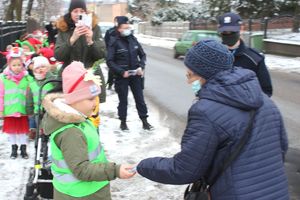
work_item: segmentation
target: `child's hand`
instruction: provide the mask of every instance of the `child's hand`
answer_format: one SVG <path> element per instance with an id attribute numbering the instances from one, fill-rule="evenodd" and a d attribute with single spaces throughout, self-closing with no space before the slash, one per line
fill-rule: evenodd
<path id="1" fill-rule="evenodd" d="M 124 179 L 128 179 L 132 177 L 136 174 L 135 167 L 136 166 L 126 164 L 122 164 L 120 168 L 120 177 L 118 178 Z"/>

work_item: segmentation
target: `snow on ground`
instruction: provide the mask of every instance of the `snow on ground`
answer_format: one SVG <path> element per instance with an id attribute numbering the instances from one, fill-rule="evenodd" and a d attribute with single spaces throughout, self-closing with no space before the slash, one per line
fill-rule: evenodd
<path id="1" fill-rule="evenodd" d="M 300 57 L 293 58 L 293 57 L 278 56 L 267 54 L 265 56 L 265 60 L 267 65 L 270 70 L 274 70 L 286 72 L 295 72 L 300 73 Z M 140 34 L 136 35 L 136 36 L 140 42 L 147 45 L 161 47 L 170 49 L 174 49 L 173 48 L 176 42 L 176 39 L 168 38 L 161 38 L 152 36 L 148 36 Z M 300 34 L 290 34 L 287 36 L 283 36 L 276 38 L 281 40 L 283 39 L 288 40 L 286 39 L 294 38 L 299 39 L 298 41 L 289 41 L 295 43 L 295 44 L 300 42 Z"/>
<path id="2" fill-rule="evenodd" d="M 1 143 L 0 150 L 0 200 L 23 200 L 24 195 L 25 191 L 25 186 L 27 182 L 29 175 L 29 169 L 34 166 L 34 142 L 32 141 L 29 142 L 29 146 L 28 152 L 29 156 L 30 156 L 28 160 L 22 159 L 20 156 L 20 150 L 18 150 L 18 154 L 19 154 L 18 158 L 14 160 L 10 159 L 11 150 L 11 146 L 9 142 L 8 143 L 8 138 L 6 134 L 2 134 L 2 131 L 0 134 L 0 145 Z"/>
<path id="3" fill-rule="evenodd" d="M 117 95 L 110 90 L 107 99 L 107 103 L 101 105 L 101 117 L 100 135 L 103 145 L 107 152 L 108 158 L 110 160 L 120 164 L 123 163 L 137 164 L 141 160 L 148 157 L 161 156 L 165 156 L 170 157 L 174 154 L 179 151 L 179 144 L 170 133 L 169 129 L 160 124 L 160 117 L 155 108 L 148 105 L 149 113 L 149 121 L 156 129 L 152 131 L 144 131 L 142 128 L 142 124 L 137 115 L 135 106 L 132 96 L 130 99 L 128 110 L 129 110 L 128 121 L 129 132 L 123 132 L 119 130 L 120 121 L 117 116 L 116 111 L 116 107 L 118 100 Z M 112 198 L 116 200 L 127 199 L 151 200 L 157 199 L 174 200 L 181 199 L 185 188 L 185 186 L 175 186 L 159 184 L 148 180 L 138 175 L 129 180 L 121 180 L 119 179 L 111 182 Z"/>
<path id="4" fill-rule="evenodd" d="M 161 124 L 162 118 L 159 113 L 160 113 L 154 105 L 147 104 L 149 115 L 148 121 L 156 128 L 152 131 L 146 131 L 142 129 L 142 123 L 139 119 L 131 91 L 129 94 L 127 124 L 130 130 L 128 132 L 124 132 L 119 129 L 120 121 L 117 114 L 118 97 L 115 91 L 108 90 L 106 103 L 101 104 L 101 113 L 100 138 L 103 145 L 106 150 L 108 159 L 119 164 L 125 163 L 136 164 L 141 160 L 150 157 L 160 156 L 171 157 L 181 149 L 179 143 L 170 132 L 169 128 Z M 158 199 L 171 200 L 179 200 L 183 199 L 184 190 L 186 186 L 181 186 L 165 185 L 153 182 L 144 178 L 137 174 L 136 176 L 128 180 L 122 180 L 118 179 L 111 182 L 112 199 L 117 200 L 154 200 Z M 104 70 L 104 75 L 108 74 Z"/>

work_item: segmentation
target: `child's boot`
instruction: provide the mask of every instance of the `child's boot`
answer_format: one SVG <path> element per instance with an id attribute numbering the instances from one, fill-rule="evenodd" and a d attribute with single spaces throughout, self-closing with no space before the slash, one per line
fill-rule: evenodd
<path id="1" fill-rule="evenodd" d="M 17 155 L 18 145 L 14 144 L 13 146 L 12 144 L 12 152 L 10 156 L 11 159 L 16 159 L 17 157 Z"/>
<path id="2" fill-rule="evenodd" d="M 26 151 L 26 145 L 21 145 L 20 149 L 21 151 L 21 157 L 25 159 L 28 159 L 28 155 Z"/>

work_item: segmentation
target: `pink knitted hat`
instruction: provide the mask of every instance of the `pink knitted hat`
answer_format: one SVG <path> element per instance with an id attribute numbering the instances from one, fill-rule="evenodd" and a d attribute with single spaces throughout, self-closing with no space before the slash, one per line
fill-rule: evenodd
<path id="1" fill-rule="evenodd" d="M 95 83 L 95 79 L 92 79 L 90 74 L 88 72 L 84 67 L 83 63 L 75 61 L 72 62 L 72 63 L 65 68 L 62 74 L 63 91 L 65 99 L 67 104 L 71 104 L 85 99 L 89 99 L 94 97 L 101 93 L 101 90 L 99 86 Z"/>

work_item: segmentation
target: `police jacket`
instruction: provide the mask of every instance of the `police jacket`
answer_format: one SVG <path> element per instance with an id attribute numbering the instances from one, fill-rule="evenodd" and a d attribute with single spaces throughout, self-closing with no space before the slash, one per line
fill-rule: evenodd
<path id="1" fill-rule="evenodd" d="M 234 53 L 235 58 L 234 65 L 234 66 L 238 66 L 244 68 L 249 69 L 255 72 L 258 78 L 261 87 L 264 93 L 268 95 L 269 97 L 272 96 L 273 89 L 269 72 L 267 68 L 264 60 L 264 56 L 256 50 L 252 48 L 246 46 L 244 42 L 240 40 L 241 41 L 240 45 L 236 51 Z"/>
<path id="2" fill-rule="evenodd" d="M 144 70 L 146 59 L 146 55 L 142 47 L 137 40 L 133 35 L 131 35 L 127 37 L 121 37 L 118 33 L 115 35 L 111 35 L 107 48 L 107 63 L 108 67 L 112 69 L 114 73 L 118 76 L 122 76 L 125 71 L 130 70 L 134 70 L 140 67 Z"/>
<path id="3" fill-rule="evenodd" d="M 235 69 L 221 72 L 207 82 L 198 93 L 199 99 L 191 107 L 188 113 L 187 125 L 182 138 L 180 151 L 172 157 L 165 158 L 161 157 L 150 158 L 143 160 L 138 164 L 137 169 L 139 174 L 151 180 L 162 183 L 169 184 L 185 184 L 192 183 L 200 179 L 200 177 L 208 177 L 208 181 L 218 172 L 225 158 L 232 152 L 236 150 L 236 146 L 239 142 L 246 128 L 250 118 L 249 113 L 250 110 L 257 110 L 250 138 L 240 154 L 218 179 L 210 189 L 212 200 L 289 200 L 287 177 L 285 174 L 283 159 L 288 147 L 287 138 L 282 118 L 278 109 L 271 99 L 266 96 L 262 91 L 255 75 L 252 71 L 240 68 L 233 68 Z"/>

